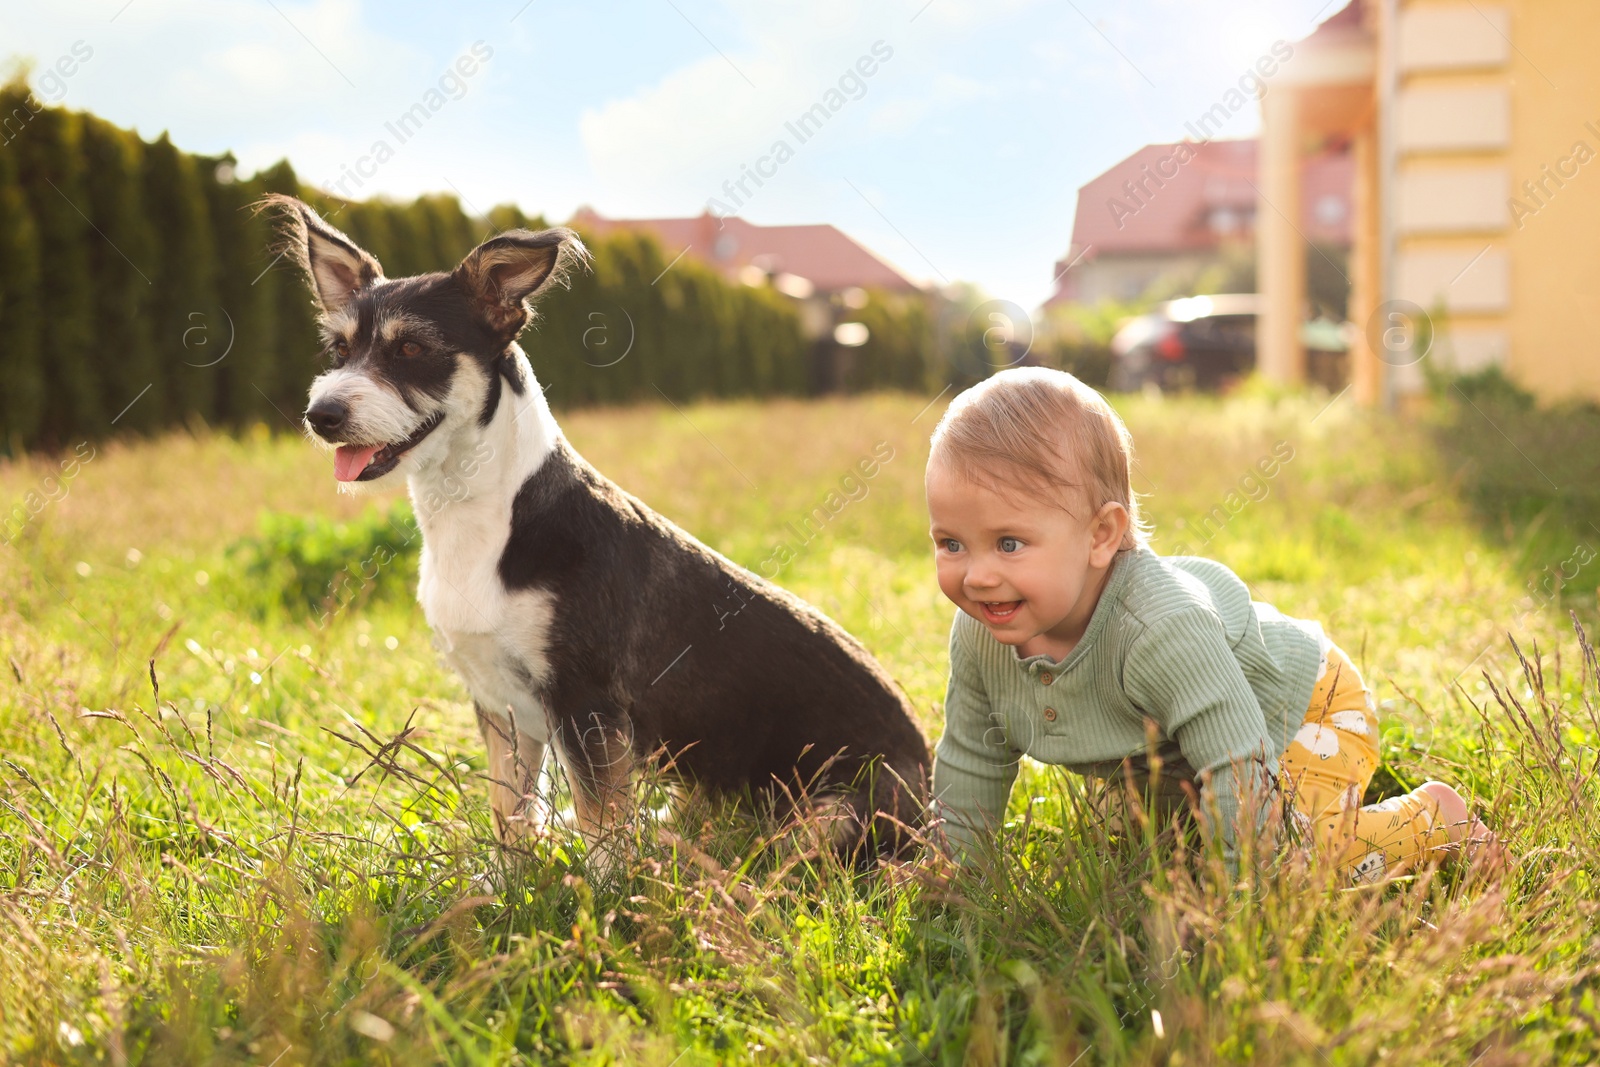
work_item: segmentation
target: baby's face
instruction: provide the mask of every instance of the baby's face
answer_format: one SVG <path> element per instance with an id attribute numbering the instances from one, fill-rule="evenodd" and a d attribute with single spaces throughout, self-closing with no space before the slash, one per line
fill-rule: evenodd
<path id="1" fill-rule="evenodd" d="M 1059 659 L 1080 635 L 1094 604 L 1084 597 L 1098 597 L 1098 578 L 1113 559 L 1121 532 L 1111 541 L 1099 522 L 1072 515 L 1049 500 L 1015 489 L 993 489 L 971 482 L 935 461 L 927 469 L 926 488 L 939 584 L 945 596 L 987 627 L 1000 642 L 1018 647 L 1023 656 L 1047 651 Z"/>

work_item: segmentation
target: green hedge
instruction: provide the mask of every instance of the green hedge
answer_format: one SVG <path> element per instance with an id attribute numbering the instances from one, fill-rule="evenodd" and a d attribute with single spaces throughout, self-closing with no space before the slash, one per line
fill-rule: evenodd
<path id="1" fill-rule="evenodd" d="M 310 298 L 287 259 L 273 262 L 271 220 L 250 207 L 268 191 L 302 196 L 380 258 L 390 276 L 450 268 L 491 230 L 545 224 L 510 207 L 498 207 L 485 219 L 471 218 L 451 196 L 425 196 L 409 203 L 339 201 L 302 186 L 286 161 L 248 178 L 236 176 L 233 159 L 183 153 L 165 135 L 151 143 L 88 114 L 42 106 L 21 81 L 0 89 L 0 115 L 11 116 L 0 155 L 0 338 L 0 452 L 60 448 L 120 431 L 148 432 L 183 424 L 241 425 L 258 421 L 293 429 L 319 360 Z M 552 294 L 524 341 L 554 404 L 804 392 L 805 347 L 793 305 L 770 290 L 729 285 L 703 265 L 683 260 L 657 281 L 668 261 L 653 240 L 623 234 L 593 241 L 594 271 L 574 275 L 571 292 Z"/>
<path id="2" fill-rule="evenodd" d="M 297 427 L 307 385 L 319 368 L 311 299 L 288 259 L 272 257 L 272 219 L 251 209 L 269 191 L 300 196 L 379 258 L 390 277 L 451 268 L 491 231 L 546 224 L 507 204 L 474 219 L 449 195 L 427 195 L 410 202 L 339 200 L 302 185 L 286 161 L 244 178 L 230 156 L 208 157 L 179 151 L 165 134 L 152 143 L 87 113 L 42 105 L 20 78 L 0 89 L 7 139 L 0 150 L 0 454 L 69 447 L 81 440 L 192 424 Z M 967 376 L 960 355 L 969 345 L 958 311 L 938 295 L 871 293 L 864 308 L 836 309 L 837 317 L 867 323 L 871 340 L 853 349 L 803 337 L 796 305 L 768 287 L 737 286 L 691 258 L 672 261 L 648 236 L 619 233 L 604 237 L 587 236 L 594 264 L 545 301 L 523 343 L 556 406 L 893 388 L 924 392 Z"/>

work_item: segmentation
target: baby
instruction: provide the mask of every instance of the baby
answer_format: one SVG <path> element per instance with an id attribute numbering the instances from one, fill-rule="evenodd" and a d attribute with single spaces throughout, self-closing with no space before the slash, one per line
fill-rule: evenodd
<path id="1" fill-rule="evenodd" d="M 1287 794 L 1301 831 L 1356 882 L 1369 882 L 1453 851 L 1464 840 L 1493 841 L 1458 793 L 1445 783 L 1429 782 L 1408 794 L 1362 808 L 1361 797 L 1378 763 L 1376 705 L 1356 669 L 1314 622 L 1292 618 L 1257 600 L 1228 568 L 1212 560 L 1152 552 L 1130 484 L 1131 438 L 1119 417 L 1099 394 L 1065 372 L 1033 368 L 1004 371 L 956 397 L 933 434 L 926 489 L 940 590 L 958 606 L 951 634 L 945 729 L 937 748 L 932 792 L 946 835 L 959 853 L 970 853 L 1002 819 L 1021 755 L 1101 778 L 1149 779 L 1151 744 L 1166 783 L 1198 783 L 1202 817 L 1214 817 L 1231 863 L 1243 806 L 1260 826 L 1277 785 Z"/>

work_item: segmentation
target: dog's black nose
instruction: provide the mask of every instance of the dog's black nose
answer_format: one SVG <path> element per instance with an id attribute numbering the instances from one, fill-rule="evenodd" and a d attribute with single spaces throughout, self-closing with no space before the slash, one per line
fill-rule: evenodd
<path id="1" fill-rule="evenodd" d="M 312 404 L 305 413 L 305 418 L 317 433 L 327 439 L 332 440 L 345 426 L 348 416 L 348 407 L 341 401 L 329 398 L 323 398 Z"/>

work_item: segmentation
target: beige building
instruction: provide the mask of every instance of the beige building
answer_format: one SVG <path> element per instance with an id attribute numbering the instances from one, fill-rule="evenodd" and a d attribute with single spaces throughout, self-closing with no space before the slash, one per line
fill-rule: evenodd
<path id="1" fill-rule="evenodd" d="M 1352 359 L 1352 393 L 1363 403 L 1400 403 L 1423 388 L 1425 366 L 1469 372 L 1496 365 L 1544 401 L 1600 395 L 1600 165 L 1594 165 L 1600 146 L 1600 2 L 1586 0 L 1355 0 L 1299 43 L 1262 98 L 1261 200 L 1257 230 L 1263 312 L 1258 335 L 1259 366 L 1268 377 L 1290 383 L 1305 379 L 1298 329 L 1305 300 L 1304 238 L 1291 220 L 1300 217 L 1301 167 L 1327 143 L 1349 140 L 1354 151 L 1351 319 L 1363 330 Z"/>

